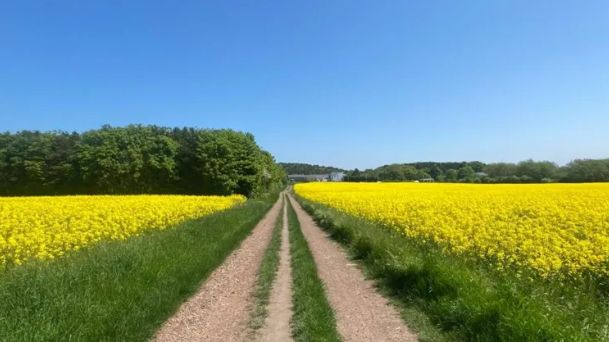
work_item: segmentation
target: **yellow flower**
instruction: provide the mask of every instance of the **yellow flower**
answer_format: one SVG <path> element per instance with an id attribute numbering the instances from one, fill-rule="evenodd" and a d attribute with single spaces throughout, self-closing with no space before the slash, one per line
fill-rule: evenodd
<path id="1" fill-rule="evenodd" d="M 64 255 L 66 251 L 78 250 L 103 240 L 123 240 L 148 230 L 163 229 L 183 221 L 200 217 L 229 208 L 245 201 L 245 197 L 238 195 L 224 196 L 135 195 L 137 196 L 72 196 L 50 197 L 0 197 L 0 267 L 11 264 L 18 265 L 29 259 L 51 259 Z"/>
<path id="2" fill-rule="evenodd" d="M 577 276 L 585 272 L 608 275 L 609 253 L 609 183 L 581 184 L 547 184 L 513 185 L 386 183 L 308 183 L 295 185 L 295 192 L 305 198 L 332 207 L 349 214 L 378 222 L 411 238 L 435 243 L 450 253 L 474 255 L 495 264 L 495 268 L 505 270 L 511 267 L 530 269 L 545 277 L 554 276 Z"/>

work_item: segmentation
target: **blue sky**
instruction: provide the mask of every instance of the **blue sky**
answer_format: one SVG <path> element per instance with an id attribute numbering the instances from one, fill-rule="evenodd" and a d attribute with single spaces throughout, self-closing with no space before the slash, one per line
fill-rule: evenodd
<path id="1" fill-rule="evenodd" d="M 274 154 L 279 161 L 295 161 L 363 168 L 394 162 L 479 160 L 487 162 L 533 158 L 565 163 L 572 159 L 609 157 L 609 1 L 150 1 L 73 1 L 7 1 L 0 3 L 0 130 L 14 131 L 23 129 L 83 131 L 106 124 L 123 125 L 131 123 L 237 129 L 252 132 L 261 146 Z"/>

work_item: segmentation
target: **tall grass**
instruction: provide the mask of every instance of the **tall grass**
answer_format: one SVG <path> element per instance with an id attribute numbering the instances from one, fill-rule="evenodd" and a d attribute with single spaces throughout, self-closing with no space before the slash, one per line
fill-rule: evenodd
<path id="1" fill-rule="evenodd" d="M 243 204 L 223 212 L 181 224 L 172 229 L 153 232 L 121 242 L 106 242 L 51 262 L 35 262 L 11 269 L 0 274 L 0 341 L 144 341 L 150 338 L 158 327 L 178 308 L 182 301 L 195 292 L 203 281 L 240 243 L 250 232 L 271 206 L 277 196 L 250 200 Z"/>

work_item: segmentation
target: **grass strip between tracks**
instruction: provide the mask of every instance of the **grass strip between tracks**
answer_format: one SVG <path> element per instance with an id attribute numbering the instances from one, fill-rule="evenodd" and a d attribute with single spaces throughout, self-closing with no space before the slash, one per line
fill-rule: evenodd
<path id="1" fill-rule="evenodd" d="M 294 285 L 293 300 L 294 314 L 292 320 L 292 328 L 294 339 L 298 341 L 341 341 L 336 328 L 336 322 L 334 313 L 326 297 L 323 285 L 317 273 L 317 267 L 303 234 L 295 212 L 291 205 L 288 205 L 288 215 L 290 246 Z"/>

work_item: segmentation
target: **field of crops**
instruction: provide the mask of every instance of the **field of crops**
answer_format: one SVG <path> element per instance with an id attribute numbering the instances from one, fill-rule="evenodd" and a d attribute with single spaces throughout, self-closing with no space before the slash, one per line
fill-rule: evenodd
<path id="1" fill-rule="evenodd" d="M 245 201 L 245 197 L 237 195 L 223 197 L 215 196 L 140 195 L 135 196 L 74 196 L 52 197 L 8 197 L 0 198 L 0 269 L 9 265 L 18 265 L 30 259 L 52 259 L 61 256 L 69 251 L 77 250 L 103 240 L 122 240 L 151 229 L 163 229 L 186 220 L 200 217 L 229 208 Z"/>
<path id="2" fill-rule="evenodd" d="M 308 183 L 295 185 L 296 193 L 306 199 L 314 201 L 353 215 L 377 222 L 396 230 L 415 240 L 431 242 L 440 246 L 448 253 L 473 255 L 488 261 L 499 270 L 531 271 L 543 277 L 578 277 L 584 274 L 609 275 L 609 183 L 587 184 L 484 185 L 464 184 L 371 183 Z"/>

